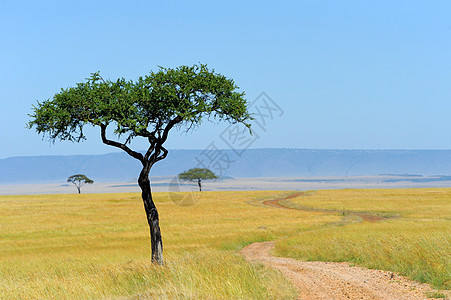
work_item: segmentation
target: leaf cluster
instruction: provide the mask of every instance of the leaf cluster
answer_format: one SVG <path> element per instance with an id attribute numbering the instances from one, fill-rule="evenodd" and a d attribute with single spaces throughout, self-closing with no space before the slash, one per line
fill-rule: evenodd
<path id="1" fill-rule="evenodd" d="M 75 184 L 77 182 L 81 183 L 82 182 L 86 184 L 92 184 L 95 182 L 86 176 L 82 174 L 71 175 L 67 180 L 67 182 L 73 183 Z"/>
<path id="2" fill-rule="evenodd" d="M 205 168 L 193 168 L 179 174 L 178 177 L 179 179 L 189 181 L 202 180 L 215 179 L 219 178 L 210 170 Z"/>
<path id="3" fill-rule="evenodd" d="M 181 66 L 174 69 L 160 67 L 157 71 L 133 81 L 122 78 L 115 81 L 105 80 L 101 77 L 99 72 L 93 73 L 86 81 L 69 88 L 63 89 L 50 99 L 37 103 L 30 115 L 31 119 L 27 125 L 29 129 L 35 127 L 38 133 L 48 137 L 50 141 L 61 140 L 66 140 L 78 142 L 87 138 L 82 131 L 85 125 L 99 126 L 105 128 L 110 125 L 114 128 L 114 133 L 119 136 L 126 134 L 128 143 L 136 136 L 147 137 L 151 142 L 159 139 L 161 145 L 167 137 L 167 131 L 175 125 L 186 125 L 187 131 L 201 123 L 204 118 L 216 118 L 234 123 L 239 122 L 250 128 L 249 122 L 252 118 L 248 112 L 248 104 L 244 97 L 244 93 L 238 92 L 238 88 L 233 80 L 208 69 L 205 64 L 190 66 Z"/>

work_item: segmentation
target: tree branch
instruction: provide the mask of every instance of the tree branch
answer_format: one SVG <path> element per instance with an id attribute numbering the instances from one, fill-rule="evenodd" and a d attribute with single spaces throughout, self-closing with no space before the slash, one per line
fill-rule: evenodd
<path id="1" fill-rule="evenodd" d="M 183 117 L 179 116 L 178 116 L 171 120 L 165 128 L 161 137 L 159 140 L 159 144 L 160 146 L 167 140 L 168 134 L 170 130 L 171 129 L 177 124 L 183 121 Z"/>
<path id="2" fill-rule="evenodd" d="M 149 161 L 149 157 L 150 158 L 152 153 L 155 149 L 155 143 L 149 136 L 149 141 L 150 145 L 144 157 L 145 162 L 146 161 Z"/>
<path id="3" fill-rule="evenodd" d="M 151 139 L 149 136 L 149 141 L 151 144 L 151 146 L 146 154 L 145 159 L 153 163 L 154 163 L 163 159 L 167 156 L 168 152 L 169 151 L 162 146 L 167 139 L 169 131 L 177 124 L 183 121 L 183 117 L 177 116 L 168 123 L 164 129 L 162 135 L 158 134 L 158 137 L 153 136 L 154 139 L 151 141 Z M 160 133 L 160 131 L 158 127 L 154 132 Z M 160 154 L 162 150 L 163 154 L 161 156 Z M 152 144 L 153 140 L 156 142 Z M 153 154 L 150 153 L 153 152 Z"/>
<path id="4" fill-rule="evenodd" d="M 156 162 L 161 160 L 165 159 L 168 153 L 168 150 L 163 147 L 164 146 L 160 146 L 160 148 L 163 152 L 163 154 L 157 157 L 156 158 L 155 160 Z"/>
<path id="5" fill-rule="evenodd" d="M 106 131 L 107 125 L 103 124 L 100 125 L 101 129 L 101 134 L 102 142 L 107 145 L 113 146 L 119 148 L 123 150 L 128 154 L 136 159 L 140 160 L 143 164 L 144 163 L 144 159 L 143 155 L 138 152 L 132 150 L 124 144 L 114 141 L 110 140 L 106 138 Z"/>

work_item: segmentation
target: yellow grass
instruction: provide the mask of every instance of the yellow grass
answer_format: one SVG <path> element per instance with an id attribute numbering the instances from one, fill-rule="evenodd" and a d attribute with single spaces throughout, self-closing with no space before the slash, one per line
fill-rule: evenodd
<path id="1" fill-rule="evenodd" d="M 326 260 L 349 261 L 365 266 L 401 272 L 416 279 L 434 284 L 438 287 L 450 287 L 450 202 L 451 189 L 418 189 L 414 190 L 361 190 L 317 191 L 308 196 L 292 199 L 297 205 L 337 210 L 341 212 L 321 212 L 290 210 L 263 206 L 260 200 L 282 197 L 288 194 L 276 191 L 234 192 L 204 192 L 195 206 L 177 206 L 166 193 L 154 194 L 160 214 L 163 238 L 165 267 L 155 267 L 150 264 L 149 234 L 140 194 L 105 194 L 14 196 L 0 196 L 0 299 L 95 299 L 128 298 L 145 299 L 164 298 L 187 299 L 198 298 L 221 299 L 290 299 L 296 296 L 295 290 L 280 273 L 259 264 L 247 263 L 237 251 L 251 242 L 282 239 L 275 246 L 279 254 L 310 260 Z M 349 216 L 342 210 L 371 212 L 400 217 L 377 223 L 345 223 Z"/>
<path id="2" fill-rule="evenodd" d="M 292 298 L 296 293 L 289 283 L 277 272 L 262 266 L 245 262 L 236 251 L 245 245 L 254 241 L 270 240 L 300 232 L 337 220 L 341 217 L 328 214 L 291 211 L 249 205 L 247 201 L 262 197 L 271 197 L 281 192 L 204 192 L 197 205 L 186 207 L 175 205 L 166 193 L 154 194 L 160 214 L 166 264 L 163 268 L 150 265 L 148 228 L 139 194 L 0 196 L 0 292 L 1 299 L 24 299 L 39 298 L 72 299 L 112 298 L 121 296 L 147 298 L 210 298 L 275 299 Z"/>
<path id="3" fill-rule="evenodd" d="M 307 260 L 348 261 L 362 266 L 399 272 L 421 282 L 432 283 L 435 287 L 449 289 L 451 284 L 451 189 L 401 189 L 381 190 L 333 190 L 312 192 L 309 196 L 297 197 L 291 201 L 299 206 L 315 208 L 353 211 L 376 212 L 383 215 L 399 216 L 399 217 L 377 223 L 370 223 L 366 222 L 338 227 L 331 227 L 320 230 L 295 235 L 276 244 L 276 250 L 279 255 Z"/>
<path id="4" fill-rule="evenodd" d="M 423 218 L 428 219 L 446 219 L 451 220 L 451 189 L 447 188 L 435 188 L 433 189 L 360 189 L 326 190 L 316 191 L 305 193 L 309 196 L 299 197 L 291 201 L 302 206 L 328 209 L 345 210 L 352 211 L 375 212 L 380 214 L 393 215 L 401 214 L 404 217 L 414 218 L 419 219 Z"/>

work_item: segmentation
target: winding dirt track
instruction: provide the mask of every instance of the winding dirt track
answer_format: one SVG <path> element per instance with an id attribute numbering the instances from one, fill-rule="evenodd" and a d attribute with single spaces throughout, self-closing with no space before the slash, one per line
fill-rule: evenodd
<path id="1" fill-rule="evenodd" d="M 288 195 L 284 198 L 280 198 L 263 201 L 262 204 L 267 206 L 285 209 L 304 210 L 316 211 L 329 212 L 341 212 L 358 216 L 365 221 L 372 222 L 376 222 L 388 219 L 381 216 L 373 214 L 363 212 L 345 211 L 341 211 L 333 209 L 326 209 L 312 208 L 304 207 L 298 208 L 285 206 L 280 203 L 282 201 L 291 199 L 295 198 L 299 196 L 305 196 L 305 192 L 299 192 Z"/>
<path id="2" fill-rule="evenodd" d="M 412 281 L 391 272 L 378 270 L 374 270 L 357 267 L 352 267 L 347 263 L 319 262 L 304 262 L 289 258 L 276 257 L 271 255 L 271 252 L 274 247 L 274 242 L 263 242 L 259 243 L 254 243 L 242 249 L 240 252 L 248 261 L 254 261 L 261 262 L 270 267 L 276 268 L 289 279 L 298 290 L 298 299 L 386 299 L 390 300 L 407 299 L 427 299 L 427 294 L 437 292 L 428 285 Z M 286 209 L 289 208 L 280 204 L 279 201 L 289 199 L 299 195 L 294 194 L 282 199 L 268 200 L 261 203 L 270 206 Z M 375 216 L 363 214 L 359 215 L 363 220 L 371 222 L 379 221 L 373 218 Z"/>

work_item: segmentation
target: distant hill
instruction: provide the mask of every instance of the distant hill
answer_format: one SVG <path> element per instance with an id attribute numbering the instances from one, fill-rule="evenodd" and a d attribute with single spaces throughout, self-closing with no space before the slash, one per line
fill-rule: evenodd
<path id="1" fill-rule="evenodd" d="M 221 173 L 225 176 L 238 177 L 273 177 L 316 176 L 348 176 L 390 174 L 441 175 L 451 175 L 451 150 L 321 150 L 299 149 L 247 149 L 240 156 L 230 149 L 215 153 L 207 152 L 203 150 L 170 150 L 167 158 L 157 163 L 151 171 L 151 176 L 175 175 L 185 170 L 199 165 L 198 161 L 203 160 L 205 165 L 217 173 Z M 79 173 L 85 174 L 96 181 L 132 181 L 138 176 L 140 169 L 140 163 L 123 152 L 100 155 L 46 156 L 13 157 L 0 160 L 0 184 L 18 183 L 60 182 L 66 180 L 68 176 Z"/>

